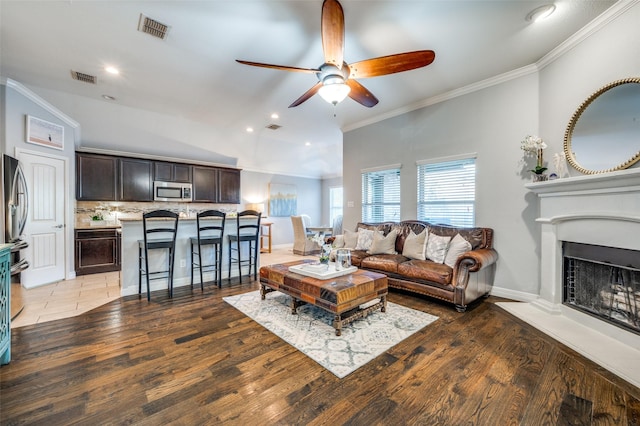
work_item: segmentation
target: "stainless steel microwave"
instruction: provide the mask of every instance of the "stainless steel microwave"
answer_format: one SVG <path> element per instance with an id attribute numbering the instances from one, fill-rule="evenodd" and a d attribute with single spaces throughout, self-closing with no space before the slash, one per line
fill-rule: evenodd
<path id="1" fill-rule="evenodd" d="M 153 190 L 154 188 L 154 201 L 167 201 L 188 202 L 192 201 L 192 184 L 186 183 L 169 182 L 159 181 L 154 181 Z"/>

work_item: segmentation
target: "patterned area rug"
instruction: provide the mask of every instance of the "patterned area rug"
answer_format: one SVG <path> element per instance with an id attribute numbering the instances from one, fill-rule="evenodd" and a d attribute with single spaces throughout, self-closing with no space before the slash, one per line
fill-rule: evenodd
<path id="1" fill-rule="evenodd" d="M 272 292 L 267 294 L 266 300 L 261 300 L 259 290 L 224 298 L 224 300 L 302 352 L 338 377 L 343 378 L 398 343 L 439 318 L 432 315 L 388 302 L 386 314 L 379 311 L 370 314 L 365 318 L 357 320 L 343 327 L 341 336 L 336 336 L 332 325 L 333 315 L 312 305 L 304 305 L 298 308 L 298 315 L 291 315 L 289 296 L 279 292 Z"/>

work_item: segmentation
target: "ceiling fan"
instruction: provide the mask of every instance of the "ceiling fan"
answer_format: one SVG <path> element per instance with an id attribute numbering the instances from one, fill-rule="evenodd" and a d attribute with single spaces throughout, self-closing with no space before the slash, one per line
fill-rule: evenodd
<path id="1" fill-rule="evenodd" d="M 423 50 L 403 53 L 369 59 L 350 64 L 344 63 L 344 15 L 342 7 L 337 0 L 324 0 L 322 8 L 321 25 L 322 42 L 325 63 L 315 69 L 276 65 L 240 60 L 235 60 L 241 64 L 296 72 L 315 73 L 319 81 L 288 107 L 296 107 L 318 93 L 328 102 L 335 105 L 343 100 L 347 96 L 366 107 L 374 107 L 379 101 L 373 94 L 355 79 L 381 76 L 406 71 L 423 67 L 432 63 L 435 57 L 434 50 Z"/>

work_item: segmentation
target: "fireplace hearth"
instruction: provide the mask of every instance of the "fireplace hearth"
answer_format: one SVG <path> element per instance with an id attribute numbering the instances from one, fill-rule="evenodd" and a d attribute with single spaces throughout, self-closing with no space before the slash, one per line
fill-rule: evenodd
<path id="1" fill-rule="evenodd" d="M 640 251 L 569 242 L 563 242 L 563 304 L 567 306 L 600 319 L 627 330 L 640 334 L 640 320 L 638 310 L 640 306 Z"/>
<path id="2" fill-rule="evenodd" d="M 539 231 L 540 264 L 539 287 L 536 297 L 529 300 L 525 294 L 520 300 L 527 302 L 498 302 L 503 308 L 636 386 L 640 387 L 640 335 L 631 324 L 638 319 L 637 309 L 640 288 L 638 275 L 640 254 L 640 167 L 614 172 L 565 178 L 546 182 L 530 183 L 524 185 L 539 196 L 539 213 L 536 221 Z M 583 298 L 579 283 L 577 292 L 564 291 L 565 255 L 574 258 L 578 268 L 578 276 L 574 278 L 574 291 L 576 280 L 586 281 L 586 288 L 596 282 L 592 277 L 599 274 L 606 285 L 595 288 L 606 295 L 598 294 L 598 290 L 589 289 L 590 296 Z M 607 251 L 596 256 L 580 251 L 592 246 L 620 248 L 623 252 Z M 565 252 L 565 242 L 574 242 L 583 245 L 578 252 Z M 573 308 L 566 295 L 579 300 L 582 309 Z M 599 314 L 608 310 L 612 312 L 607 319 Z"/>

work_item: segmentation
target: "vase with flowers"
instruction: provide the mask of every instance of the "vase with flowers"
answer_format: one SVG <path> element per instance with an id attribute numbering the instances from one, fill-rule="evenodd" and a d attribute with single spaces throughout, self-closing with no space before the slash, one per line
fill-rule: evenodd
<path id="1" fill-rule="evenodd" d="M 544 167 L 543 156 L 543 150 L 547 148 L 546 143 L 539 137 L 531 135 L 527 135 L 524 140 L 521 141 L 521 149 L 525 152 L 525 156 L 536 156 L 536 168 L 529 170 L 534 174 L 533 177 L 534 182 L 548 180 L 548 177 L 546 173 L 547 167 Z"/>
<path id="2" fill-rule="evenodd" d="M 320 263 L 325 264 L 329 263 L 330 254 L 332 247 L 331 245 L 326 243 L 324 235 L 321 233 L 317 233 L 311 238 L 317 245 L 321 247 L 320 257 L 319 259 Z"/>

